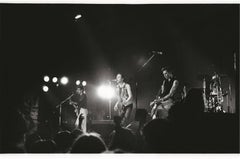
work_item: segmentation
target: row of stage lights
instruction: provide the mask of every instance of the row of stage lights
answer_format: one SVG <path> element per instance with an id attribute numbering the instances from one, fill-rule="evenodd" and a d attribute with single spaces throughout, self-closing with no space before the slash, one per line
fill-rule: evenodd
<path id="1" fill-rule="evenodd" d="M 53 77 L 51 80 L 52 82 L 56 84 L 56 86 L 59 86 L 59 84 L 63 85 L 67 85 L 69 82 L 69 81 L 68 77 L 64 76 L 60 78 L 60 81 L 57 77 Z M 87 82 L 86 81 L 82 81 L 82 83 L 80 80 L 76 80 L 75 83 L 77 86 L 81 84 L 82 86 L 86 86 Z M 43 85 L 42 88 L 42 89 L 44 92 L 48 92 L 49 91 L 49 87 L 47 85 Z M 48 83 L 49 81 L 50 83 L 50 77 L 46 75 L 46 76 L 43 77 L 44 82 Z"/>
<path id="2" fill-rule="evenodd" d="M 110 86 L 112 85 L 105 84 L 104 85 L 100 85 L 97 89 L 97 93 L 100 98 L 105 99 L 111 99 L 116 96 L 114 87 Z M 49 76 L 44 76 L 43 79 L 45 83 L 50 83 L 51 81 L 57 85 L 55 86 L 59 86 L 59 84 L 63 85 L 67 85 L 69 83 L 69 79 L 65 76 L 61 77 L 60 80 L 56 77 L 52 77 L 52 79 L 51 80 Z M 86 81 L 82 81 L 82 83 L 80 80 L 76 80 L 75 83 L 77 86 L 80 85 L 84 86 L 85 87 L 87 83 Z M 48 92 L 49 90 L 49 86 L 48 88 L 47 84 L 44 84 L 42 87 L 43 92 Z"/>

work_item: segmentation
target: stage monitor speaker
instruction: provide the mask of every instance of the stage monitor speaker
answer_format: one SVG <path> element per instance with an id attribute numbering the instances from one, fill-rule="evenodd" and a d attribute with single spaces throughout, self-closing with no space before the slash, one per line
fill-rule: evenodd
<path id="1" fill-rule="evenodd" d="M 135 119 L 136 121 L 140 121 L 145 122 L 146 120 L 147 114 L 147 110 L 145 109 L 138 109 L 136 110 Z"/>

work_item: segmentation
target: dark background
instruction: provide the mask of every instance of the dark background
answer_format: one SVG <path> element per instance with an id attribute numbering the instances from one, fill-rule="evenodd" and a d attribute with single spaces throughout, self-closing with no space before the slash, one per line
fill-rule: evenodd
<path id="1" fill-rule="evenodd" d="M 89 108 L 97 119 L 102 119 L 108 113 L 107 108 L 108 102 L 100 99 L 96 94 L 97 87 L 108 80 L 113 79 L 118 72 L 125 74 L 128 78 L 135 95 L 136 91 L 135 82 L 138 81 L 138 108 L 149 108 L 148 104 L 155 96 L 163 80 L 160 70 L 162 66 L 169 65 L 174 68 L 180 80 L 186 84 L 188 89 L 194 87 L 202 87 L 202 75 L 212 76 L 214 71 L 222 75 L 223 90 L 228 92 L 228 86 L 231 85 L 230 112 L 234 113 L 238 108 L 236 95 L 238 90 L 238 69 L 234 69 L 234 52 L 236 56 L 238 68 L 239 38 L 239 5 L 224 4 L 180 5 L 165 5 L 161 4 L 149 5 L 102 5 L 98 4 L 70 5 L 19 5 L 1 4 L 1 25 L 3 45 L 2 59 L 3 81 L 2 86 L 6 101 L 5 108 L 17 108 L 22 106 L 25 94 L 33 94 L 41 97 L 42 106 L 54 113 L 56 105 L 70 94 L 74 87 L 74 79 L 87 80 L 87 90 Z M 69 77 L 70 81 L 69 85 L 56 87 L 52 85 L 49 92 L 44 94 L 41 89 L 44 75 L 60 77 L 64 75 Z M 153 50 L 162 51 L 164 55 L 156 55 L 150 63 L 138 74 L 137 71 L 151 55 Z M 74 17 L 79 13 L 83 17 L 76 21 Z M 228 106 L 225 99 L 224 107 Z"/>

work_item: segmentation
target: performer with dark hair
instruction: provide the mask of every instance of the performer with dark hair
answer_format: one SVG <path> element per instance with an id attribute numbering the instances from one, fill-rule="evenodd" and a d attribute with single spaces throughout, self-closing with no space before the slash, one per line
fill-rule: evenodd
<path id="1" fill-rule="evenodd" d="M 87 130 L 87 116 L 88 112 L 87 107 L 87 97 L 83 86 L 79 86 L 78 88 L 77 86 L 76 92 L 70 100 L 70 102 L 69 103 L 74 106 L 76 115 L 77 117 L 76 119 L 75 126 L 77 129 L 80 125 L 80 128 L 85 134 Z"/>
<path id="2" fill-rule="evenodd" d="M 158 92 L 156 99 L 152 102 L 151 101 L 150 105 L 152 108 L 151 115 L 153 119 L 157 118 L 161 118 L 164 119 L 168 117 L 168 112 L 172 105 L 173 105 L 177 102 L 182 100 L 183 98 L 183 88 L 182 90 L 178 79 L 174 76 L 173 72 L 170 68 L 166 67 L 162 67 L 161 71 L 165 79 L 159 91 Z"/>
<path id="3" fill-rule="evenodd" d="M 133 100 L 131 88 L 129 83 L 124 82 L 124 78 L 122 74 L 118 73 L 116 77 L 117 85 L 117 91 L 116 89 L 118 99 L 114 107 L 114 110 L 117 111 L 119 116 L 121 116 L 122 120 L 121 121 L 122 126 L 128 126 L 126 125 L 130 123 L 129 122 L 130 117 L 133 107 Z"/>

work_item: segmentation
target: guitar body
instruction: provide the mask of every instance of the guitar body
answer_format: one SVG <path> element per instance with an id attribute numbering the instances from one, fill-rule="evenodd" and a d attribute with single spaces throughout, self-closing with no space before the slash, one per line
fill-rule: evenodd
<path id="1" fill-rule="evenodd" d="M 163 119 L 167 117 L 168 116 L 168 112 L 170 108 L 174 105 L 174 103 L 172 99 L 169 99 L 165 101 L 153 100 L 155 101 L 151 102 L 150 106 L 152 107 L 150 115 L 152 119 L 160 118 L 164 118 Z M 162 112 L 160 117 L 158 114 L 158 111 L 161 111 Z"/>
<path id="2" fill-rule="evenodd" d="M 118 116 L 122 116 L 121 115 L 123 112 L 125 106 L 120 102 L 117 102 L 114 107 L 114 109 Z"/>
<path id="3" fill-rule="evenodd" d="M 119 101 L 115 104 L 114 109 L 116 113 L 117 111 L 117 115 L 121 116 L 123 114 L 124 110 L 125 107 L 133 103 L 131 101 L 125 102 L 126 101 L 120 102 Z"/>
<path id="4" fill-rule="evenodd" d="M 77 103 L 72 101 L 71 100 L 70 105 L 72 105 L 73 106 L 75 110 L 74 111 L 76 115 L 76 120 L 74 124 L 76 128 L 77 127 L 78 129 L 80 121 L 79 119 L 81 119 L 82 121 L 83 118 L 81 113 L 80 112 L 81 107 L 79 110 L 79 107 Z"/>

